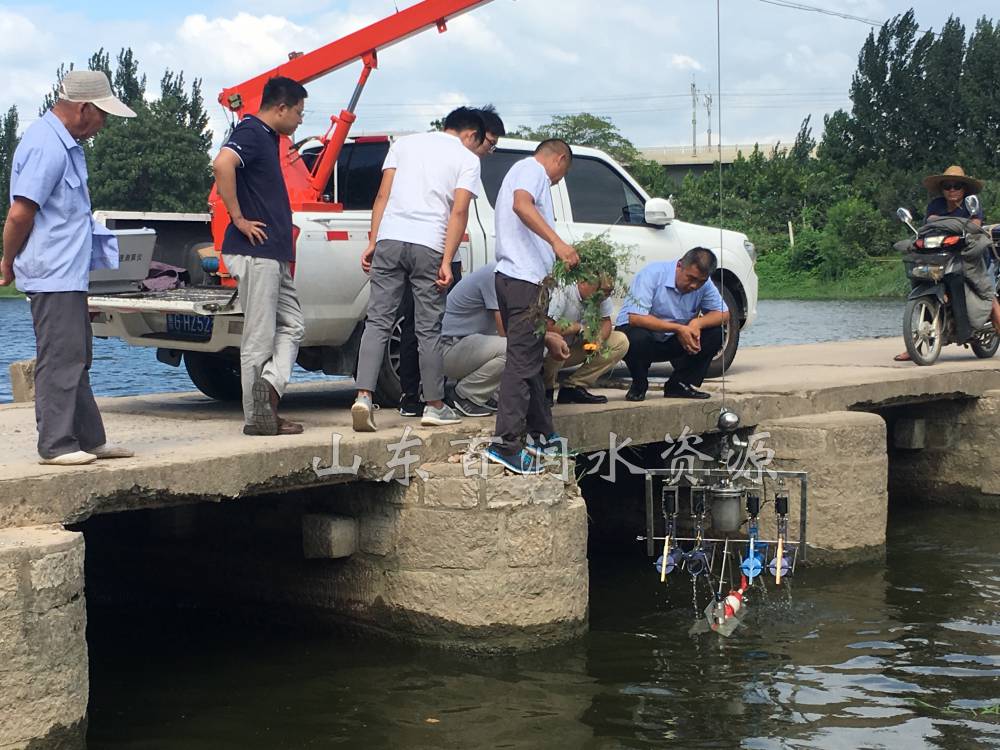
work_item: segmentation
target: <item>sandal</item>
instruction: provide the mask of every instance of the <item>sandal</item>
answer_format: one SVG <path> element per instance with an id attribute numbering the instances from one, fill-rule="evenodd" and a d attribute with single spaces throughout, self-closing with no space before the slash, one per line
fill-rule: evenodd
<path id="1" fill-rule="evenodd" d="M 892 360 L 899 362 L 905 362 L 912 361 L 910 356 L 908 352 L 905 351 L 896 355 Z"/>

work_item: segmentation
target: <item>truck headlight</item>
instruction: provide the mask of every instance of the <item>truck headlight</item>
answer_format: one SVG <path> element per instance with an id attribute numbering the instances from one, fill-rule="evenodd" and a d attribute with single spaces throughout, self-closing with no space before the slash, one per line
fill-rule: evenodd
<path id="1" fill-rule="evenodd" d="M 746 239 L 743 242 L 744 248 L 750 259 L 752 263 L 755 263 L 757 256 L 755 247 L 753 243 Z"/>

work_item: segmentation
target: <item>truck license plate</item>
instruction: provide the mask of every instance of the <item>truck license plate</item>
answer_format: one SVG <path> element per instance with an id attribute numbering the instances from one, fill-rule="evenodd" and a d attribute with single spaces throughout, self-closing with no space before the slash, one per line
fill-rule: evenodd
<path id="1" fill-rule="evenodd" d="M 184 336 L 209 339 L 212 335 L 214 318 L 207 316 L 186 315 L 178 314 L 166 314 L 167 334 L 179 334 Z"/>

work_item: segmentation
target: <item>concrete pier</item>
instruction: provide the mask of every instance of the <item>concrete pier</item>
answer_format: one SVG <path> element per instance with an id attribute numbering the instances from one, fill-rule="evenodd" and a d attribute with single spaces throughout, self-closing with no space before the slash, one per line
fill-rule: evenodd
<path id="1" fill-rule="evenodd" d="M 467 419 L 453 429 L 428 429 L 387 409 L 377 413 L 378 433 L 355 436 L 350 427 L 351 382 L 293 386 L 283 411 L 307 427 L 302 436 L 245 438 L 238 407 L 188 393 L 99 400 L 111 439 L 135 447 L 137 457 L 74 468 L 38 466 L 31 404 L 0 405 L 0 539 L 23 540 L 0 550 L 0 644 L 16 657 L 0 682 L 0 749 L 27 747 L 27 740 L 75 730 L 86 715 L 86 664 L 81 538 L 60 528 L 122 512 L 155 511 L 141 560 L 179 594 L 302 613 L 308 618 L 345 622 L 423 643 L 489 651 L 541 646 L 574 637 L 586 628 L 588 511 L 572 473 L 529 478 L 507 476 L 493 467 L 467 475 L 461 455 L 491 432 L 492 420 Z M 661 446 L 685 434 L 711 436 L 723 402 L 765 439 L 777 469 L 809 471 L 811 561 L 842 563 L 883 554 L 889 488 L 930 501 L 1000 505 L 994 455 L 1000 433 L 1000 360 L 979 360 L 952 346 L 933 368 L 893 362 L 897 339 L 742 350 L 728 379 L 707 384 L 714 397 L 706 402 L 662 399 L 654 386 L 643 404 L 626 403 L 621 389 L 607 389 L 608 405 L 555 407 L 556 425 L 582 460 L 598 451 L 612 457 L 629 446 Z M 186 580 L 169 580 L 171 553 L 194 561 Z M 628 498 L 623 481 L 611 494 L 623 504 Z M 624 517 L 624 536 L 642 532 Z M 60 649 L 44 646 L 56 632 Z"/>

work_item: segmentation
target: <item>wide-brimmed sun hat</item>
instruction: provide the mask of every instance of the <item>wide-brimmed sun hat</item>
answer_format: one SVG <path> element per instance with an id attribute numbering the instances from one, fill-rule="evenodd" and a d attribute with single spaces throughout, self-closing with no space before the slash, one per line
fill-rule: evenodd
<path id="1" fill-rule="evenodd" d="M 966 175 L 962 167 L 957 165 L 952 165 L 947 168 L 943 174 L 932 175 L 925 177 L 922 181 L 923 186 L 929 191 L 933 193 L 942 193 L 941 184 L 947 182 L 953 183 L 958 182 L 964 184 L 966 188 L 964 192 L 968 195 L 977 193 L 981 190 L 984 184 L 982 181 Z"/>
<path id="2" fill-rule="evenodd" d="M 78 70 L 72 70 L 65 75 L 59 85 L 58 94 L 59 99 L 72 102 L 89 102 L 110 115 L 129 118 L 137 116 L 134 111 L 114 96 L 107 76 L 102 71 Z"/>

